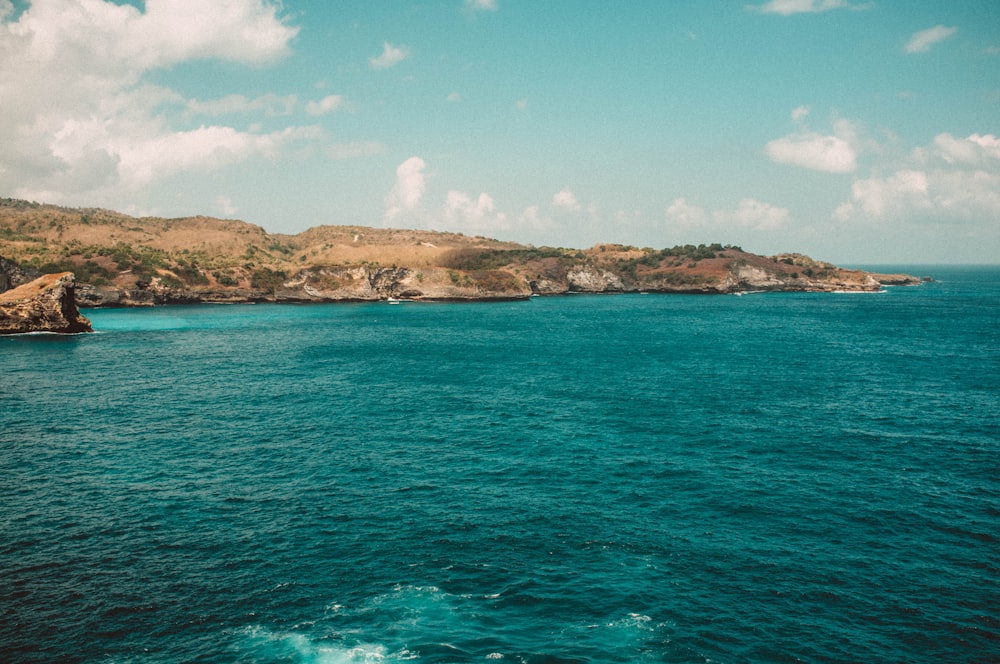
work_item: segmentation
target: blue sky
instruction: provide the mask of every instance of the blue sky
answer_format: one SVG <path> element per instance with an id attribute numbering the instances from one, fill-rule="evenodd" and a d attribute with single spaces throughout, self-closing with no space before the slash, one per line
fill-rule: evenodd
<path id="1" fill-rule="evenodd" d="M 1000 7 L 993 1 L 752 0 L 748 2 L 467 0 L 333 2 L 300 0 L 150 0 L 130 3 L 101 0 L 0 1 L 0 195 L 161 216 L 209 215 L 244 219 L 274 232 L 297 232 L 318 224 L 351 224 L 447 230 L 542 245 L 585 247 L 604 241 L 658 247 L 684 243 L 733 243 L 760 254 L 797 251 L 840 263 L 1000 262 Z"/>

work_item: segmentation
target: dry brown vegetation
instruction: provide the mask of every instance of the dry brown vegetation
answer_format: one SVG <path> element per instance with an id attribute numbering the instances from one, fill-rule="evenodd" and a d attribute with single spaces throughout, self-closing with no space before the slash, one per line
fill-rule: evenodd
<path id="1" fill-rule="evenodd" d="M 651 290 L 692 292 L 733 292 L 755 280 L 766 288 L 794 290 L 878 287 L 865 273 L 843 270 L 798 254 L 784 254 L 770 258 L 747 253 L 738 247 L 718 244 L 683 245 L 661 250 L 603 243 L 588 249 L 542 248 L 455 233 L 353 226 L 318 226 L 295 235 L 273 234 L 246 222 L 197 216 L 177 219 L 137 218 L 104 209 L 74 209 L 0 198 L 0 255 L 41 273 L 73 271 L 80 283 L 119 289 L 143 289 L 155 282 L 163 287 L 191 291 L 246 289 L 274 294 L 294 283 L 322 290 L 344 288 L 360 294 L 362 275 L 402 267 L 410 272 L 395 287 L 416 291 L 430 289 L 449 297 L 473 297 L 477 294 L 559 293 L 572 288 L 569 273 L 588 272 L 583 278 L 588 290 Z"/>
<path id="2" fill-rule="evenodd" d="M 254 273 L 264 270 L 288 274 L 314 265 L 363 265 L 425 267 L 441 265 L 443 256 L 457 249 L 496 250 L 517 248 L 521 245 L 454 233 L 347 226 L 319 226 L 295 235 L 267 233 L 263 228 L 241 221 L 216 219 L 202 216 L 174 219 L 148 217 L 138 218 L 102 209 L 76 209 L 5 199 L 0 201 L 0 255 L 42 272 L 73 270 L 83 282 L 126 286 L 156 276 L 189 285 L 247 286 Z"/>

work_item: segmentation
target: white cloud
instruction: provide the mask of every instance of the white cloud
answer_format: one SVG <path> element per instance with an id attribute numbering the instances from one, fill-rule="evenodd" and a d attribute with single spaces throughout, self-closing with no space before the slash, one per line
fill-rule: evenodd
<path id="1" fill-rule="evenodd" d="M 836 9 L 847 8 L 856 10 L 869 8 L 871 3 L 857 4 L 852 4 L 844 0 L 772 0 L 762 5 L 748 7 L 751 9 L 755 9 L 763 13 L 772 13 L 784 16 L 803 13 L 818 13 Z"/>
<path id="2" fill-rule="evenodd" d="M 977 223 L 1000 216 L 1000 139 L 992 135 L 973 134 L 963 139 L 944 133 L 937 136 L 930 145 L 913 151 L 908 164 L 886 175 L 876 173 L 865 179 L 856 179 L 852 186 L 850 198 L 835 209 L 834 218 L 843 221 L 890 221 L 903 223 L 914 221 L 941 223 Z"/>
<path id="3" fill-rule="evenodd" d="M 383 52 L 378 56 L 373 57 L 368 60 L 372 69 L 384 69 L 393 67 L 402 61 L 408 58 L 410 54 L 408 48 L 404 46 L 397 47 L 387 42 L 383 42 Z"/>
<path id="4" fill-rule="evenodd" d="M 460 102 L 463 100 L 461 94 L 457 92 L 453 92 L 448 95 L 446 99 L 450 102 Z"/>
<path id="5" fill-rule="evenodd" d="M 491 233 L 506 227 L 506 216 L 503 212 L 498 213 L 493 198 L 486 193 L 482 193 L 475 199 L 463 192 L 453 190 L 447 193 L 444 211 L 444 219 L 452 224 L 456 224 L 478 233 Z"/>
<path id="6" fill-rule="evenodd" d="M 769 231 L 776 230 L 786 225 L 790 216 L 789 210 L 750 198 L 745 198 L 740 201 L 736 210 L 715 212 L 715 216 L 717 220 L 725 222 L 733 221 L 741 225 L 760 231 Z"/>
<path id="7" fill-rule="evenodd" d="M 934 45 L 955 35 L 958 31 L 958 27 L 948 27 L 940 24 L 931 28 L 914 33 L 903 49 L 909 54 L 927 52 Z"/>
<path id="8" fill-rule="evenodd" d="M 0 59 L 4 69 L 0 82 L 0 143 L 6 147 L 0 157 L 0 189 L 15 192 L 41 191 L 54 193 L 53 203 L 72 198 L 100 198 L 96 193 L 120 192 L 187 168 L 205 169 L 257 154 L 272 154 L 285 142 L 316 136 L 305 130 L 280 131 L 265 135 L 219 126 L 179 131 L 173 123 L 184 123 L 194 114 L 218 115 L 259 110 L 279 116 L 295 104 L 294 98 L 266 95 L 252 100 L 238 95 L 211 102 L 186 101 L 178 92 L 143 82 L 148 73 L 198 59 L 212 58 L 254 65 L 285 56 L 298 29 L 288 25 L 277 15 L 278 5 L 266 0 L 146 0 L 144 10 L 104 0 L 48 0 L 30 4 L 13 20 L 9 2 L 0 7 Z"/>
<path id="9" fill-rule="evenodd" d="M 792 110 L 791 115 L 792 120 L 797 123 L 802 121 L 808 116 L 811 111 L 810 107 L 802 105 Z"/>
<path id="10" fill-rule="evenodd" d="M 134 188 L 143 186 L 158 178 L 182 171 L 214 169 L 224 165 L 241 161 L 251 156 L 274 157 L 282 147 L 292 141 L 318 138 L 318 130 L 314 128 L 291 128 L 268 134 L 256 134 L 239 131 L 230 127 L 203 126 L 191 131 L 163 133 L 149 136 L 142 140 L 134 139 L 116 146 L 114 137 L 106 137 L 106 142 L 113 147 L 112 153 L 119 155 L 119 175 L 125 184 Z"/>
<path id="11" fill-rule="evenodd" d="M 983 167 L 1000 162 L 1000 139 L 992 135 L 973 134 L 964 139 L 954 137 L 949 133 L 942 133 L 935 137 L 933 144 L 933 152 L 947 163 L 978 167 Z"/>
<path id="12" fill-rule="evenodd" d="M 343 97 L 339 95 L 329 95 L 318 101 L 311 101 L 307 104 L 305 109 L 308 114 L 315 116 L 322 115 L 339 110 L 343 107 L 345 102 Z"/>
<path id="13" fill-rule="evenodd" d="M 528 108 L 528 100 L 529 99 L 526 98 L 515 101 L 515 108 L 522 111 Z"/>
<path id="14" fill-rule="evenodd" d="M 841 205 L 835 214 L 840 218 L 846 218 L 858 210 L 868 217 L 883 218 L 891 211 L 927 209 L 931 206 L 928 194 L 928 178 L 925 172 L 913 170 L 899 171 L 888 177 L 875 176 L 865 180 L 856 180 L 852 186 L 852 202 Z"/>
<path id="15" fill-rule="evenodd" d="M 834 173 L 849 173 L 857 170 L 857 151 L 854 146 L 858 143 L 857 131 L 849 121 L 841 120 L 833 122 L 834 135 L 825 135 L 810 131 L 803 122 L 811 110 L 805 106 L 799 106 L 792 111 L 791 117 L 800 127 L 797 132 L 769 142 L 764 147 L 765 154 L 775 162 L 793 165 L 812 170 Z"/>
<path id="16" fill-rule="evenodd" d="M 790 135 L 767 143 L 764 150 L 767 156 L 776 162 L 799 166 L 807 169 L 835 173 L 847 173 L 855 171 L 857 167 L 855 151 L 847 141 L 835 136 L 826 136 L 809 132 Z"/>
<path id="17" fill-rule="evenodd" d="M 553 205 L 566 210 L 577 211 L 581 209 L 581 206 L 573 192 L 568 189 L 564 189 L 554 194 L 552 201 Z"/>
<path id="18" fill-rule="evenodd" d="M 220 0 L 216 2 L 204 2 L 200 0 L 146 0 L 144 13 L 130 5 L 120 5 L 103 0 L 50 0 L 33 3 L 8 30 L 10 34 L 24 39 L 24 43 L 41 63 L 62 63 L 78 68 L 82 63 L 74 65 L 73 58 L 82 57 L 100 73 L 110 68 L 133 74 L 137 71 L 168 66 L 195 58 L 211 58 L 250 63 L 262 63 L 288 54 L 290 41 L 298 31 L 277 17 L 277 5 L 261 0 Z"/>
<path id="19" fill-rule="evenodd" d="M 194 99 L 187 101 L 186 108 L 191 114 L 213 116 L 248 113 L 263 111 L 268 116 L 282 116 L 291 114 L 299 102 L 296 95 L 281 96 L 273 94 L 267 94 L 251 99 L 239 94 L 232 94 L 215 100 L 201 101 Z"/>
<path id="20" fill-rule="evenodd" d="M 423 171 L 426 167 L 426 162 L 419 157 L 415 156 L 403 162 L 396 170 L 396 181 L 386 200 L 386 219 L 391 220 L 398 217 L 401 213 L 415 209 L 419 204 L 426 189 L 426 177 Z"/>
<path id="21" fill-rule="evenodd" d="M 698 228 L 706 226 L 708 221 L 709 217 L 705 210 L 698 206 L 689 204 L 685 198 L 678 198 L 669 205 L 665 211 L 665 215 L 668 221 L 675 225 L 687 228 Z"/>
<path id="22" fill-rule="evenodd" d="M 497 0 L 465 0 L 465 8 L 476 10 L 497 11 L 498 8 Z"/>
<path id="23" fill-rule="evenodd" d="M 789 210 L 750 198 L 742 199 L 735 210 L 717 209 L 710 214 L 704 209 L 696 205 L 689 204 L 684 198 L 678 198 L 665 209 L 666 219 L 673 225 L 686 229 L 703 229 L 712 226 L 721 228 L 736 225 L 759 231 L 772 231 L 786 226 L 790 218 Z"/>

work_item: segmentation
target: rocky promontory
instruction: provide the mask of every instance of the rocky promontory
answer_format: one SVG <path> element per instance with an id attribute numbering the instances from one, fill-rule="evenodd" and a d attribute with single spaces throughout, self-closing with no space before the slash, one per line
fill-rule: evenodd
<path id="1" fill-rule="evenodd" d="M 907 275 L 885 275 L 842 268 L 798 254 L 759 256 L 737 246 L 717 244 L 679 245 L 664 250 L 602 243 L 588 249 L 537 247 L 458 233 L 351 226 L 316 226 L 296 235 L 273 234 L 242 221 L 194 217 L 176 219 L 138 218 L 107 210 L 68 208 L 0 198 L 0 256 L 9 259 L 0 264 L 0 291 L 41 273 L 73 272 L 77 277 L 76 302 L 81 306 L 138 306 L 206 302 L 306 302 L 375 301 L 397 299 L 452 301 L 521 299 L 536 295 L 645 292 L 722 294 L 749 291 L 877 291 L 885 285 L 917 284 L 921 280 Z"/>
<path id="2" fill-rule="evenodd" d="M 0 335 L 39 332 L 70 334 L 92 331 L 90 321 L 79 313 L 75 299 L 73 274 L 69 272 L 58 274 L 48 274 L 0 294 Z"/>

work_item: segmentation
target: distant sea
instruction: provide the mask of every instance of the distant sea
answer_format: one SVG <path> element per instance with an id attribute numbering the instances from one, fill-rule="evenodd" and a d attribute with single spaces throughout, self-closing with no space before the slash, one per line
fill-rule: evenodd
<path id="1" fill-rule="evenodd" d="M 875 294 L 806 294 L 569 296 L 490 304 L 207 305 L 85 312 L 99 332 L 91 335 L 0 337 L 0 660 L 7 662 L 943 662 L 1000 662 L 1000 268 L 902 267 L 937 281 Z"/>

